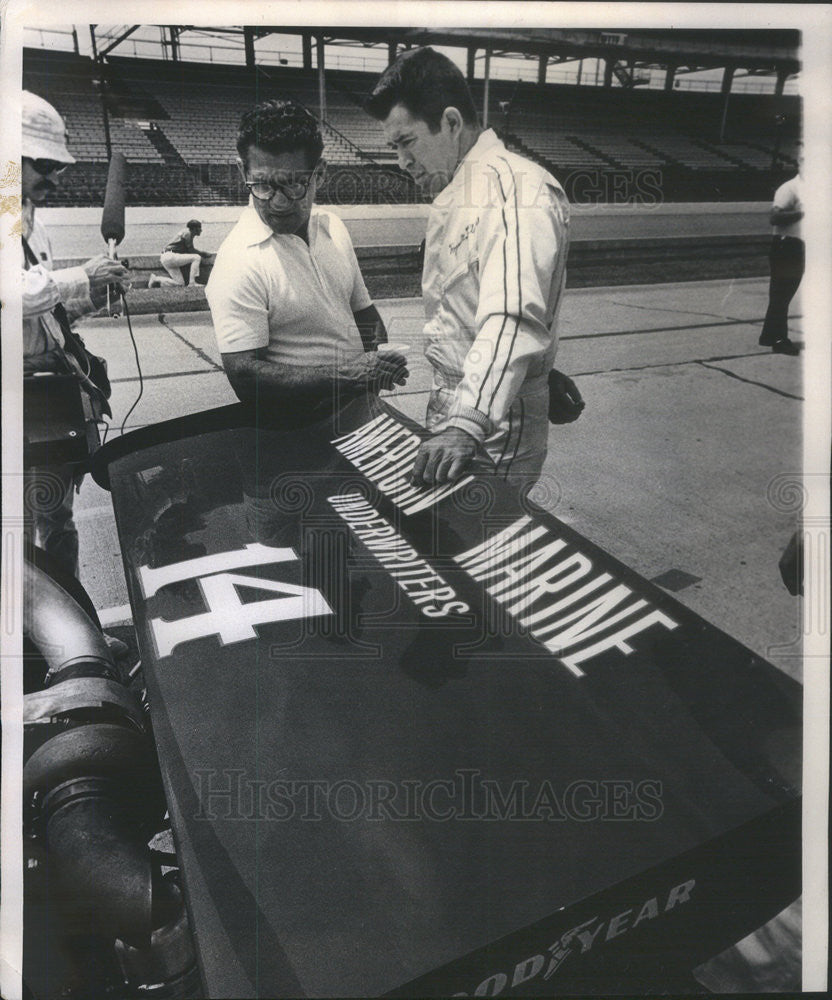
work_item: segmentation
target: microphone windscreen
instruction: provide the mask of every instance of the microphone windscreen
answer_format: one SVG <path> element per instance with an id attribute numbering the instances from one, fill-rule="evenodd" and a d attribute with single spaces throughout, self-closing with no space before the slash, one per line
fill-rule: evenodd
<path id="1" fill-rule="evenodd" d="M 125 234 L 125 201 L 124 180 L 126 163 L 124 154 L 120 152 L 114 152 L 110 161 L 101 225 L 101 231 L 104 241 L 115 240 L 116 244 L 120 243 Z"/>

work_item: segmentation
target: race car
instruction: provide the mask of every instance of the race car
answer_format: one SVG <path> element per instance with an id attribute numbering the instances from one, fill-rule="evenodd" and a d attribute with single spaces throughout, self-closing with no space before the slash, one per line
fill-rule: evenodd
<path id="1" fill-rule="evenodd" d="M 478 465 L 457 483 L 415 488 L 407 476 L 424 432 L 386 402 L 368 396 L 312 422 L 267 414 L 240 404 L 156 424 L 109 442 L 94 456 L 93 475 L 112 495 L 140 658 L 128 676 L 114 664 L 85 593 L 32 560 L 25 770 L 27 868 L 25 977 L 32 996 L 535 996 L 692 991 L 694 968 L 765 923 L 800 895 L 800 685 Z"/>

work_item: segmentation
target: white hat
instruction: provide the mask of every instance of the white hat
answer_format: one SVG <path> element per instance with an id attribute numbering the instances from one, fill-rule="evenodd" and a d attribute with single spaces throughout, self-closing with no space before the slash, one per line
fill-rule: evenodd
<path id="1" fill-rule="evenodd" d="M 22 95 L 22 155 L 32 159 L 48 159 L 69 164 L 76 162 L 66 145 L 66 130 L 64 121 L 52 105 L 33 93 L 23 90 Z"/>

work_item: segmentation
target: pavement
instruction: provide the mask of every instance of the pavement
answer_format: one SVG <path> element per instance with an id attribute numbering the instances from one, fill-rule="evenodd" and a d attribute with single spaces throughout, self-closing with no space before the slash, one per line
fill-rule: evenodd
<path id="1" fill-rule="evenodd" d="M 802 359 L 774 354 L 756 345 L 767 302 L 767 280 L 755 278 L 572 290 L 566 293 L 561 314 L 557 367 L 574 377 L 588 405 L 577 423 L 550 427 L 549 455 L 534 500 L 644 576 L 673 591 L 677 599 L 797 679 L 801 679 L 801 602 L 789 595 L 779 578 L 777 560 L 799 520 L 784 483 L 801 477 Z M 141 388 L 125 319 L 87 319 L 81 329 L 89 349 L 107 356 L 113 384 L 111 435 L 186 413 L 198 412 L 235 401 L 221 366 L 208 313 L 193 312 L 135 316 L 132 325 L 143 375 L 142 396 L 130 413 Z M 81 537 L 81 578 L 107 626 L 130 620 L 130 612 L 109 494 L 87 478 L 76 501 L 76 519 Z M 429 367 L 422 356 L 422 306 L 419 298 L 377 301 L 391 341 L 409 343 L 410 378 L 406 387 L 390 394 L 390 401 L 407 415 L 422 420 L 430 379 Z M 801 340 L 800 298 L 792 302 L 791 336 Z"/>

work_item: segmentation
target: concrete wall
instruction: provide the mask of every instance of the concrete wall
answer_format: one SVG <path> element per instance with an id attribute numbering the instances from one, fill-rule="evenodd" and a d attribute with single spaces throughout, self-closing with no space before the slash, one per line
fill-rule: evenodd
<path id="1" fill-rule="evenodd" d="M 572 241 L 579 242 L 585 240 L 687 236 L 763 235 L 768 233 L 768 203 L 673 203 L 644 206 L 600 204 L 572 206 Z M 190 218 L 199 218 L 203 224 L 203 233 L 196 243 L 201 249 L 216 250 L 240 214 L 240 206 L 128 207 L 125 216 L 126 236 L 118 251 L 121 256 L 158 254 Z M 344 219 L 356 246 L 418 245 L 424 237 L 428 205 L 380 205 L 376 206 L 325 206 Z M 39 216 L 49 229 L 55 258 L 75 258 L 100 252 L 105 247 L 100 232 L 101 208 L 52 208 L 39 210 Z"/>

